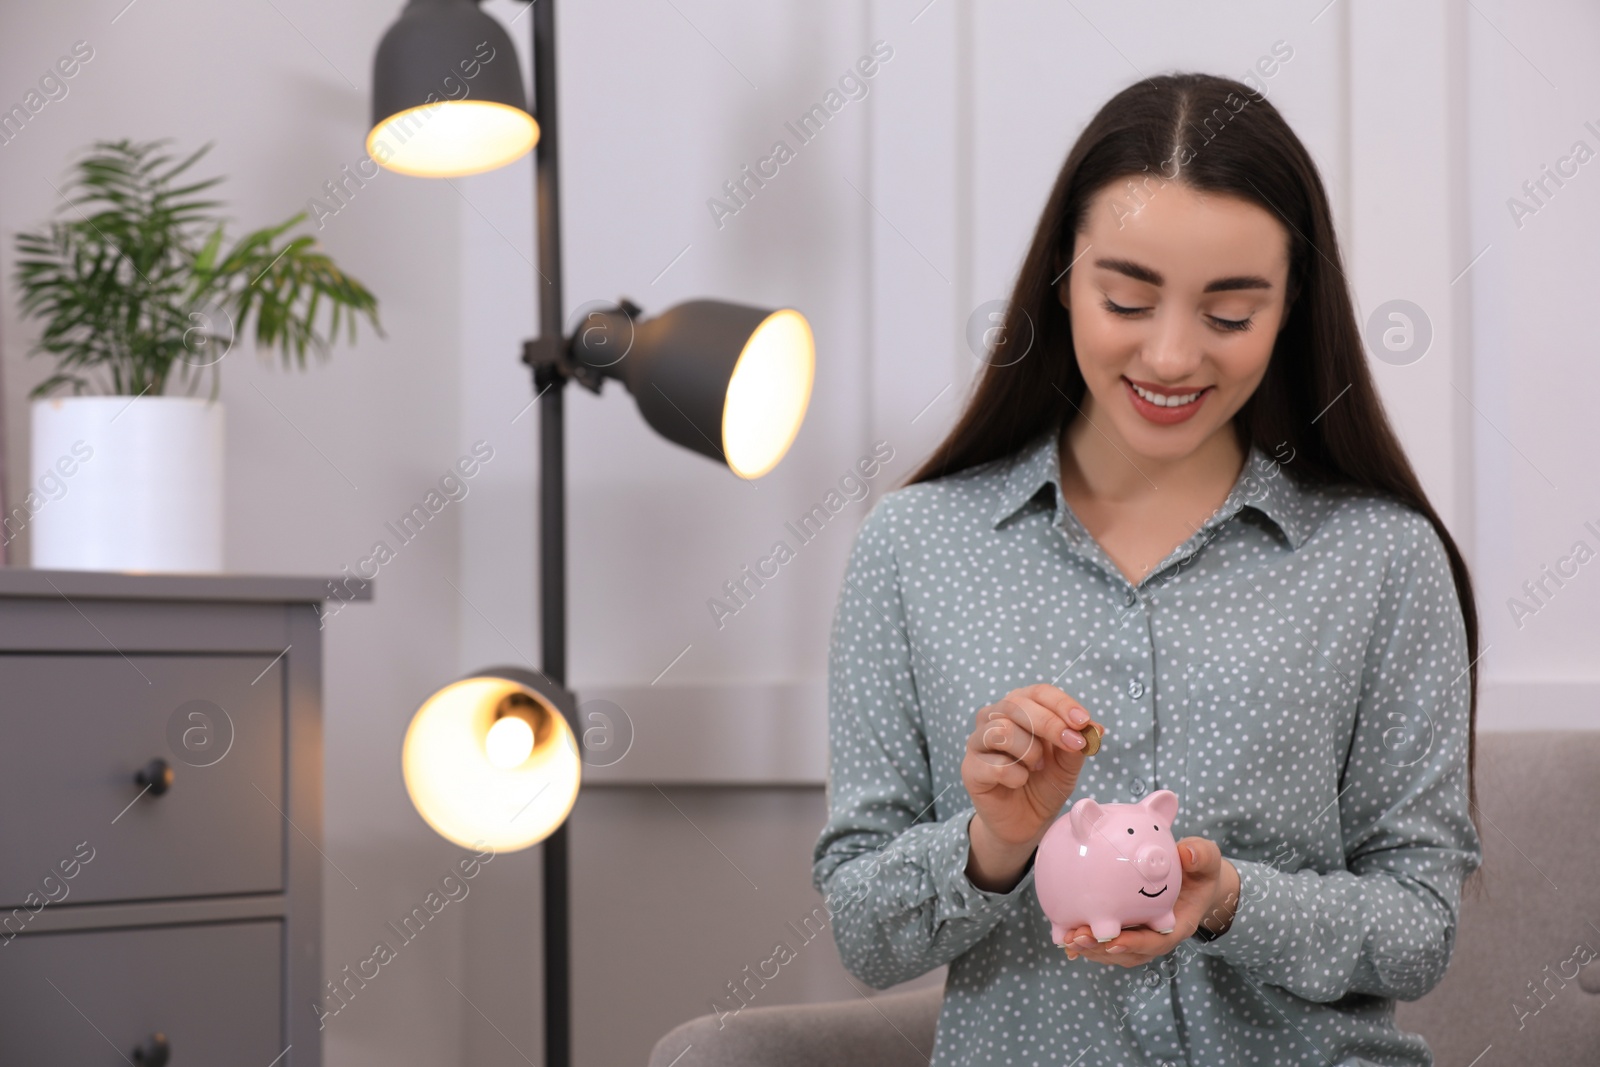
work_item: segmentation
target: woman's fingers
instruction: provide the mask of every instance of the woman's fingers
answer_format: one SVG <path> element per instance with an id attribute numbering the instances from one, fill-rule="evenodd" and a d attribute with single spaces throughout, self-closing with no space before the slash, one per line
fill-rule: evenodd
<path id="1" fill-rule="evenodd" d="M 1205 875 L 1214 875 L 1220 871 L 1222 856 L 1220 847 L 1212 840 L 1197 836 L 1190 836 L 1177 841 L 1182 863 L 1185 871 Z M 1195 858 L 1190 862 L 1190 853 Z"/>
<path id="2" fill-rule="evenodd" d="M 1014 789 L 1023 787 L 1028 781 L 1030 770 L 1008 754 L 992 752 L 970 752 L 967 758 L 968 767 L 964 776 L 969 791 L 983 792 L 996 786 L 1003 786 Z"/>
<path id="3" fill-rule="evenodd" d="M 1054 686 L 1042 684 L 1019 688 L 976 713 L 975 729 L 969 734 L 962 772 L 965 784 L 973 795 L 988 794 L 999 788 L 1022 790 L 1038 783 L 1045 796 L 1031 800 L 1034 805 L 1049 804 L 1052 795 L 1057 806 L 1070 795 L 1086 750 L 1097 746 L 1083 737 L 1091 722 L 1081 704 Z M 1063 754 L 1076 754 L 1078 759 L 1065 758 Z M 1093 728 L 1089 736 L 1098 740 Z M 1031 777 L 1041 771 L 1041 779 Z"/>
<path id="4" fill-rule="evenodd" d="M 1112 940 L 1102 943 L 1098 942 L 1088 927 L 1081 927 L 1066 934 L 1065 945 L 1069 959 L 1081 957 L 1097 962 L 1128 967 L 1139 966 L 1170 951 L 1181 938 L 1177 934 L 1163 935 L 1144 927 L 1126 927 Z M 1080 937 L 1087 938 L 1088 944 L 1078 943 Z"/>
<path id="5" fill-rule="evenodd" d="M 1015 762 L 1022 763 L 1032 770 L 1041 765 L 1044 751 L 1042 746 L 1028 729 L 999 709 L 992 707 L 984 710 L 986 717 L 981 726 L 973 735 L 972 744 L 974 751 L 1007 754 Z"/>
<path id="6" fill-rule="evenodd" d="M 1024 687 L 1016 691 L 1015 695 L 1023 696 L 1041 705 L 1059 717 L 1067 727 L 1079 729 L 1088 724 L 1091 718 L 1087 709 L 1076 699 L 1053 685 L 1041 683 Z"/>
<path id="7" fill-rule="evenodd" d="M 1049 686 L 1031 686 L 1012 692 L 1000 705 L 1007 715 L 1026 727 L 1048 747 L 1063 747 L 1065 743 L 1063 736 L 1072 725 L 1068 717 L 1069 710 L 1079 706 L 1063 693 Z"/>
<path id="8" fill-rule="evenodd" d="M 1033 755 L 1043 756 L 1052 749 L 1061 748 L 1071 751 L 1082 751 L 1081 733 L 1070 724 L 1066 715 L 1073 708 L 1082 707 L 1073 702 L 1066 704 L 1057 703 L 1056 710 L 1028 693 L 1041 687 L 1030 687 L 1014 691 L 984 710 L 984 714 L 1001 723 L 1012 723 L 1028 736 L 1023 740 L 1032 742 L 1037 739 L 1038 753 L 1030 753 L 1028 743 L 1006 748 L 1004 742 L 1012 737 L 1012 732 L 1004 729 L 993 732 L 1000 744 L 989 746 L 1002 748 L 1021 758 L 1032 760 Z M 1061 693 L 1062 700 L 1071 701 Z"/>
<path id="9" fill-rule="evenodd" d="M 1104 728 L 1093 721 L 1087 709 L 1074 698 L 1048 683 L 1024 687 L 1010 694 L 1025 711 L 1030 702 L 1043 710 L 1048 717 L 1043 722 L 1043 730 L 1035 729 L 1036 734 L 1050 747 L 1086 755 L 1098 748 L 1099 736 L 1106 734 Z M 1098 728 L 1098 732 L 1090 729 L 1091 725 Z"/>

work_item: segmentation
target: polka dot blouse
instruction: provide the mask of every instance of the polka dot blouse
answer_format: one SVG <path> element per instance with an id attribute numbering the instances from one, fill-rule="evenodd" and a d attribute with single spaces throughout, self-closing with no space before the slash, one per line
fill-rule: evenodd
<path id="1" fill-rule="evenodd" d="M 1252 451 L 1224 505 L 1143 579 L 1131 585 L 1066 505 L 1058 484 L 1058 426 L 1015 456 L 883 495 L 859 528 L 836 604 L 830 650 L 828 819 L 815 846 L 813 875 L 846 968 L 879 990 L 949 965 L 932 1066 L 963 1064 L 1426 1065 L 1433 1061 L 1423 1037 L 1396 1029 L 1392 1000 L 1418 998 L 1440 982 L 1452 953 L 1462 881 L 1483 859 L 1466 800 L 1469 681 L 1464 623 L 1442 542 L 1421 513 L 1367 493 L 1297 485 L 1292 450 Z M 959 771 L 976 712 L 1016 688 L 1045 681 L 1064 689 L 1110 728 L 1099 753 L 1087 761 L 1073 796 L 1127 804 L 1164 787 L 1181 798 L 1173 835 L 1210 837 L 1239 871 L 1242 897 L 1229 930 L 1211 943 L 1191 938 L 1166 956 L 1132 969 L 1076 958 L 1054 945 L 1034 888 L 1033 864 L 1011 892 L 982 891 L 966 878 L 972 805 Z"/>

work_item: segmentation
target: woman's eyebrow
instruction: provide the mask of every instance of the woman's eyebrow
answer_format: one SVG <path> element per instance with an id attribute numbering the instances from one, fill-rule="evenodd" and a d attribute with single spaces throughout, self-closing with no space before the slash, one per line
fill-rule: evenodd
<path id="1" fill-rule="evenodd" d="M 1095 260 L 1095 266 L 1120 273 L 1139 281 L 1159 287 L 1164 285 L 1164 276 L 1152 269 L 1132 261 L 1119 258 L 1103 257 Z M 1251 289 L 1271 289 L 1273 284 L 1260 275 L 1236 275 L 1214 279 L 1203 288 L 1205 293 Z"/>

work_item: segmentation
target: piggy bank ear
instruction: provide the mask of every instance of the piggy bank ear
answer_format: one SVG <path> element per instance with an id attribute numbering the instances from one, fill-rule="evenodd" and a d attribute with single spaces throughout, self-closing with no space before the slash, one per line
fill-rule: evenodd
<path id="1" fill-rule="evenodd" d="M 1104 816 L 1104 811 L 1094 799 L 1086 797 L 1079 800 L 1070 811 L 1069 816 L 1074 836 L 1080 843 L 1086 843 L 1090 841 L 1094 829 Z"/>
<path id="2" fill-rule="evenodd" d="M 1156 815 L 1161 821 L 1170 827 L 1177 811 L 1179 801 L 1175 792 L 1165 789 L 1161 789 L 1153 792 L 1140 801 L 1140 805 L 1146 808 Z"/>

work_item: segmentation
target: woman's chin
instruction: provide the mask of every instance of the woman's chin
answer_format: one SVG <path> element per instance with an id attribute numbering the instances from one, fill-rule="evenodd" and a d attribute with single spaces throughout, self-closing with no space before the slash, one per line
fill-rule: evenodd
<path id="1" fill-rule="evenodd" d="M 1210 435 L 1211 428 L 1201 427 L 1192 422 L 1171 426 L 1156 426 L 1148 424 L 1138 416 L 1130 414 L 1126 420 L 1118 419 L 1118 429 L 1122 436 L 1130 459 L 1155 465 L 1166 464 L 1181 460 L 1195 452 Z"/>

